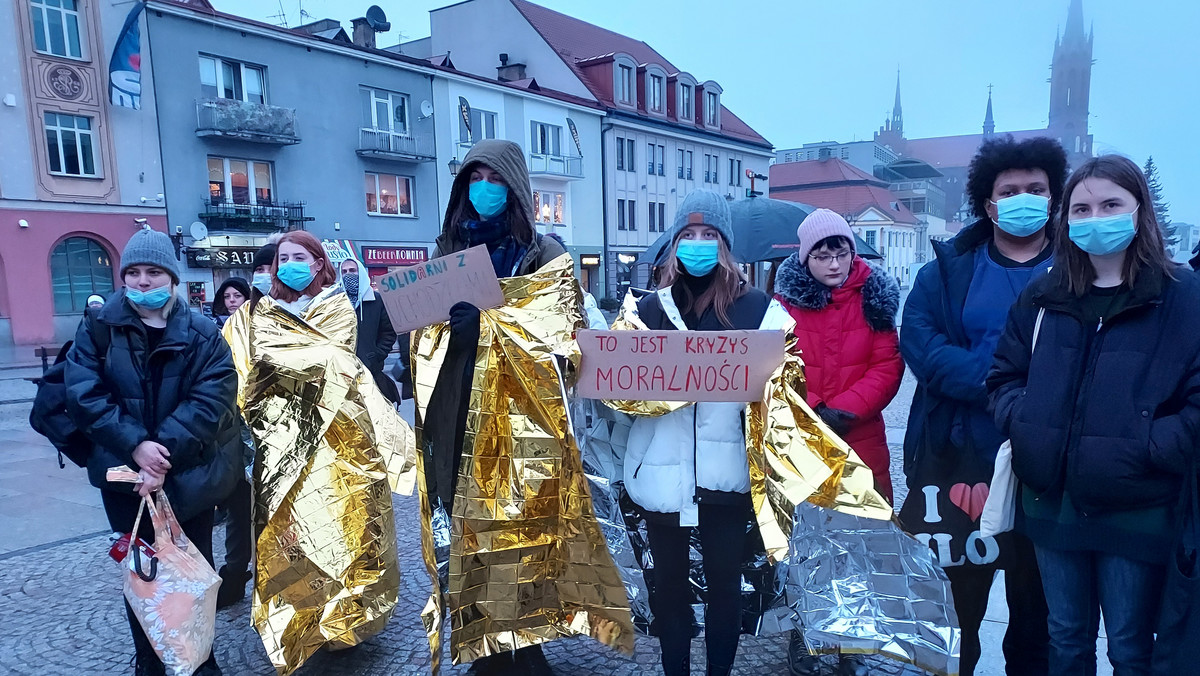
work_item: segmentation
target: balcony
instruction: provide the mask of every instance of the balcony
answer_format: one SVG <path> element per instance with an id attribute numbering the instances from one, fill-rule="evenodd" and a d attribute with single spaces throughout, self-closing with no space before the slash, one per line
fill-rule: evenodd
<path id="1" fill-rule="evenodd" d="M 582 157 L 574 156 L 551 155 L 531 152 L 529 156 L 529 170 L 531 176 L 549 178 L 557 178 L 569 181 L 583 179 Z"/>
<path id="2" fill-rule="evenodd" d="M 226 200 L 209 198 L 203 201 L 202 209 L 198 216 L 210 231 L 259 232 L 272 233 L 281 231 L 302 230 L 306 222 L 313 221 L 314 217 L 304 216 L 304 202 L 275 202 L 255 204 L 246 204 L 236 203 Z"/>
<path id="3" fill-rule="evenodd" d="M 412 136 L 371 128 L 361 128 L 357 154 L 362 157 L 407 162 L 430 162 L 436 159 L 433 136 Z"/>
<path id="4" fill-rule="evenodd" d="M 216 98 L 196 101 L 197 121 L 196 136 L 225 138 L 272 145 L 291 145 L 301 142 L 296 132 L 296 118 L 294 109 L 229 99 Z"/>

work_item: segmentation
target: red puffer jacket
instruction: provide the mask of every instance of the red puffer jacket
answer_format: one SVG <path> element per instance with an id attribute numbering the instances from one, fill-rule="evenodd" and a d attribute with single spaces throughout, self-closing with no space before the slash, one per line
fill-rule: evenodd
<path id="1" fill-rule="evenodd" d="M 856 415 L 844 439 L 873 470 L 877 487 L 891 501 L 890 457 L 882 411 L 897 394 L 905 368 L 899 352 L 895 318 L 899 302 L 899 286 L 892 276 L 855 256 L 847 281 L 839 288 L 831 290 L 814 279 L 797 255 L 793 255 L 781 264 L 776 277 L 776 296 L 796 321 L 797 346 L 804 362 L 809 405 L 815 407 L 822 403 L 831 408 L 847 411 Z"/>

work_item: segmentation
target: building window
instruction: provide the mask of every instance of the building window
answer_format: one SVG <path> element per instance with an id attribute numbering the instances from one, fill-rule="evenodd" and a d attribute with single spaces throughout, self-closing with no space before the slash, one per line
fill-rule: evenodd
<path id="1" fill-rule="evenodd" d="M 626 150 L 627 154 L 626 163 L 626 169 L 631 172 L 636 172 L 635 153 L 635 143 L 634 139 L 627 139 L 626 144 Z"/>
<path id="2" fill-rule="evenodd" d="M 272 165 L 266 162 L 214 157 L 209 156 L 207 160 L 209 179 L 210 201 L 214 206 L 222 203 L 268 205 L 272 204 Z"/>
<path id="3" fill-rule="evenodd" d="M 647 146 L 648 154 L 647 153 L 648 170 L 648 175 L 654 175 L 655 173 L 656 144 L 650 142 Z"/>
<path id="4" fill-rule="evenodd" d="M 412 177 L 366 172 L 365 179 L 366 211 L 370 215 L 393 216 L 413 216 L 412 199 Z"/>
<path id="5" fill-rule="evenodd" d="M 719 95 L 715 92 L 706 92 L 705 112 L 706 116 L 706 126 L 715 127 L 719 125 Z"/>
<path id="6" fill-rule="evenodd" d="M 876 248 L 877 235 L 875 230 L 868 230 L 865 234 L 865 241 L 870 248 Z"/>
<path id="7" fill-rule="evenodd" d="M 653 233 L 657 231 L 657 223 L 656 219 L 657 213 L 655 202 L 648 202 L 648 231 Z"/>
<path id="8" fill-rule="evenodd" d="M 682 179 L 685 177 L 685 151 L 682 149 L 677 149 L 677 178 Z"/>
<path id="9" fill-rule="evenodd" d="M 693 162 L 694 160 L 693 151 L 687 151 L 686 156 L 686 180 L 693 180 Z"/>
<path id="10" fill-rule="evenodd" d="M 616 171 L 625 171 L 625 139 L 622 137 L 616 137 L 616 148 L 617 152 L 616 161 Z"/>
<path id="11" fill-rule="evenodd" d="M 221 98 L 261 104 L 266 104 L 264 68 L 248 65 L 239 62 L 208 56 L 200 56 L 199 61 L 202 95 L 207 98 Z"/>
<path id="12" fill-rule="evenodd" d="M 471 108 L 470 117 L 471 122 L 469 131 L 460 113 L 456 115 L 459 127 L 459 144 L 472 144 L 481 140 L 496 138 L 497 114 L 489 111 Z"/>
<path id="13" fill-rule="evenodd" d="M 659 202 L 648 202 L 648 232 L 666 232 L 665 211 L 665 203 Z"/>
<path id="14" fill-rule="evenodd" d="M 628 208 L 626 212 L 626 215 L 628 219 L 628 230 L 632 231 L 636 231 L 636 200 L 627 200 L 627 204 Z"/>
<path id="15" fill-rule="evenodd" d="M 531 153 L 552 156 L 562 156 L 561 145 L 562 127 L 539 122 L 531 122 Z"/>
<path id="16" fill-rule="evenodd" d="M 31 0 L 30 7 L 34 41 L 36 51 L 61 57 L 79 59 L 83 58 L 78 4 L 76 0 Z"/>
<path id="17" fill-rule="evenodd" d="M 695 117 L 695 113 L 692 101 L 692 89 L 690 85 L 680 84 L 680 106 L 676 116 L 681 120 L 685 119 L 694 121 Z"/>
<path id="18" fill-rule="evenodd" d="M 742 161 L 731 158 L 729 160 L 729 185 L 734 186 L 741 186 L 743 173 L 742 170 Z"/>
<path id="19" fill-rule="evenodd" d="M 622 103 L 629 104 L 633 104 L 633 68 L 627 65 L 618 65 L 618 100 Z"/>
<path id="20" fill-rule="evenodd" d="M 719 182 L 719 156 L 715 154 L 705 154 L 705 175 L 704 182 L 715 184 Z"/>
<path id="21" fill-rule="evenodd" d="M 45 133 L 49 163 L 50 173 L 58 175 L 86 177 L 98 177 L 96 154 L 91 118 L 48 112 L 44 116 Z"/>
<path id="22" fill-rule="evenodd" d="M 666 204 L 661 202 L 657 204 L 658 210 L 658 216 L 659 232 L 665 232 L 666 230 L 665 208 Z"/>
<path id="23" fill-rule="evenodd" d="M 624 199 L 617 199 L 617 226 L 618 230 L 627 230 L 626 215 L 626 205 Z"/>
<path id="24" fill-rule="evenodd" d="M 850 150 L 848 146 L 842 146 L 840 149 L 840 159 L 847 160 L 850 158 Z"/>
<path id="25" fill-rule="evenodd" d="M 363 87 L 360 92 L 363 115 L 363 125 L 365 129 L 393 135 L 405 136 L 409 135 L 408 110 L 408 98 L 405 94 Z"/>
<path id="26" fill-rule="evenodd" d="M 112 262 L 108 253 L 96 240 L 85 237 L 69 237 L 56 246 L 51 255 L 51 270 L 55 314 L 64 314 L 81 312 L 85 309 L 88 296 L 98 294 L 108 297 L 114 291 Z"/>
<path id="27" fill-rule="evenodd" d="M 560 192 L 534 191 L 533 196 L 534 213 L 536 222 L 540 224 L 565 225 L 565 194 Z"/>
<path id="28" fill-rule="evenodd" d="M 659 176 L 665 176 L 665 146 L 661 145 L 657 145 L 657 172 Z"/>
<path id="29" fill-rule="evenodd" d="M 653 112 L 663 113 L 663 100 L 664 80 L 661 76 L 651 75 L 649 79 L 650 86 L 649 99 L 649 109 Z"/>

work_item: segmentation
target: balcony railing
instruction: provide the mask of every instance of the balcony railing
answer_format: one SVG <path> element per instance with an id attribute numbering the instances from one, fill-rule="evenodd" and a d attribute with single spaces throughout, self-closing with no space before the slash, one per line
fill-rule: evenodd
<path id="1" fill-rule="evenodd" d="M 547 177 L 557 177 L 571 180 L 583 178 L 582 158 L 578 156 L 571 156 L 553 155 L 538 153 L 529 153 L 529 166 L 530 174 Z"/>
<path id="2" fill-rule="evenodd" d="M 302 230 L 307 222 L 315 219 L 304 214 L 304 202 L 277 202 L 250 204 L 235 203 L 226 199 L 208 198 L 203 201 L 202 209 L 198 215 L 211 231 L 274 232 L 286 230 Z"/>
<path id="3" fill-rule="evenodd" d="M 361 128 L 358 152 L 359 156 L 393 160 L 423 162 L 434 161 L 436 157 L 433 137 L 428 135 L 412 136 L 371 128 Z"/>
<path id="4" fill-rule="evenodd" d="M 289 145 L 299 143 L 301 139 L 297 136 L 295 109 L 229 99 L 202 99 L 196 102 L 198 136 L 211 136 L 244 140 L 250 142 L 277 145 Z"/>

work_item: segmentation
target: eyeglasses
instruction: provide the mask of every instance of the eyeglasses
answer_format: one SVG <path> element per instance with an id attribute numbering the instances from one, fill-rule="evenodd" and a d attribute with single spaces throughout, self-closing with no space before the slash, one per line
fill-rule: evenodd
<path id="1" fill-rule="evenodd" d="M 835 258 L 840 263 L 846 263 L 854 253 L 851 251 L 844 251 L 833 255 L 827 254 L 809 254 L 809 258 L 823 265 L 830 265 Z"/>

